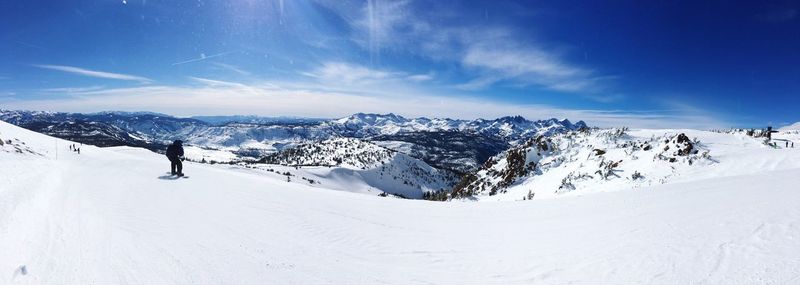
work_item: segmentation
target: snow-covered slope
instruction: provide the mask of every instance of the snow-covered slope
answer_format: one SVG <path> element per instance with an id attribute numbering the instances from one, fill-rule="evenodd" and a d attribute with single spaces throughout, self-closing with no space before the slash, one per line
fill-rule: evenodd
<path id="1" fill-rule="evenodd" d="M 734 136 L 699 138 L 725 166 L 725 160 L 750 166 L 752 171 L 681 182 L 644 187 L 638 190 L 507 203 L 445 203 L 387 198 L 318 189 L 223 165 L 186 164 L 186 171 L 192 178 L 175 180 L 164 175 L 168 166 L 160 155 L 141 149 L 122 147 L 103 149 L 85 146 L 81 153 L 63 152 L 67 143 L 0 122 L 0 139 L 23 142 L 38 154 L 0 151 L 0 284 L 735 284 L 796 284 L 800 279 L 800 212 L 799 169 L 789 160 L 796 159 L 800 149 L 772 149 L 753 147 L 752 157 L 741 157 L 732 150 L 751 144 L 748 140 Z M 774 163 L 768 158 L 775 151 L 788 159 Z M 730 147 L 728 156 L 714 148 Z M 761 154 L 767 156 L 753 163 L 748 160 Z"/>
<path id="2" fill-rule="evenodd" d="M 301 180 L 320 187 L 353 192 L 381 194 L 386 193 L 408 198 L 421 199 L 425 193 L 449 191 L 457 180 L 457 176 L 449 171 L 437 169 L 418 159 L 368 142 L 350 138 L 337 138 L 301 144 L 267 156 L 259 162 L 267 164 L 250 164 L 249 167 L 285 175 L 287 181 L 292 181 L 293 172 L 300 173 Z"/>
<path id="3" fill-rule="evenodd" d="M 796 123 L 789 125 L 783 127 L 779 129 L 780 131 L 789 132 L 795 132 L 800 131 L 800 122 L 796 122 Z"/>
<path id="4" fill-rule="evenodd" d="M 784 148 L 784 139 L 798 140 L 794 137 L 775 136 L 775 141 L 781 141 L 778 149 L 765 145 L 762 138 L 749 137 L 742 132 L 722 133 L 692 130 L 664 130 L 586 129 L 581 131 L 538 137 L 489 159 L 482 168 L 465 177 L 454 190 L 456 197 L 472 197 L 491 200 L 517 200 L 568 195 L 580 195 L 588 192 L 613 191 L 680 181 L 686 181 L 756 173 L 768 170 L 791 168 L 800 168 L 800 152 Z"/>

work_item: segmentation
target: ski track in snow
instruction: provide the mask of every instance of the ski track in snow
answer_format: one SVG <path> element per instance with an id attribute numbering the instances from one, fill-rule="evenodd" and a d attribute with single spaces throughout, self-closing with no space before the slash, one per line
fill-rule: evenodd
<path id="1" fill-rule="evenodd" d="M 688 181 L 623 191 L 520 202 L 459 202 L 445 203 L 396 199 L 328 190 L 292 183 L 255 173 L 191 163 L 184 167 L 191 179 L 159 180 L 170 164 L 161 156 L 144 150 L 124 147 L 105 149 L 84 146 L 80 155 L 64 150 L 55 160 L 53 139 L 0 123 L 0 137 L 19 137 L 46 157 L 0 153 L 0 284 L 660 284 L 795 284 L 800 276 L 800 214 L 799 168 L 764 164 L 765 172 Z M 66 150 L 67 142 L 58 142 Z"/>

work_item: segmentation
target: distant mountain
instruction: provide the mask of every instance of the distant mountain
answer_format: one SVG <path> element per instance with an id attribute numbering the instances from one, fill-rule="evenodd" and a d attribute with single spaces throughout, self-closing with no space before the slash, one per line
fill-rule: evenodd
<path id="1" fill-rule="evenodd" d="M 539 134 L 546 134 L 588 127 L 582 120 L 574 124 L 567 120 L 548 119 L 544 120 L 530 121 L 520 116 L 506 117 L 491 120 L 481 119 L 474 120 L 440 119 L 419 118 L 409 119 L 391 113 L 386 115 L 358 113 L 348 117 L 327 122 L 338 130 L 341 134 L 353 137 L 372 137 L 382 135 L 393 135 L 398 133 L 419 132 L 461 131 L 496 137 L 511 142 L 516 142 L 522 139 Z"/>
<path id="2" fill-rule="evenodd" d="M 212 149 L 229 151 L 241 156 L 258 157 L 307 142 L 343 137 L 363 139 L 422 160 L 435 167 L 465 173 L 474 169 L 488 158 L 528 138 L 579 129 L 587 127 L 583 121 L 572 123 L 568 120 L 553 119 L 530 121 L 520 116 L 506 117 L 490 120 L 483 119 L 469 120 L 416 118 L 410 119 L 394 114 L 372 114 L 360 113 L 334 120 L 288 118 L 267 118 L 251 116 L 216 116 L 181 118 L 151 112 L 102 112 L 90 114 L 0 110 L 0 120 L 39 132 L 80 142 L 102 146 L 112 146 L 125 145 L 143 147 L 158 151 L 173 140 L 180 139 L 187 144 Z"/>
<path id="3" fill-rule="evenodd" d="M 126 145 L 154 149 L 162 149 L 164 145 L 181 134 L 190 133 L 207 127 L 207 124 L 199 120 L 180 118 L 155 113 L 143 112 L 102 112 L 89 114 L 30 111 L 14 111 L 0 110 L 0 119 L 7 122 L 41 133 L 78 142 L 105 147 Z"/>
<path id="4" fill-rule="evenodd" d="M 409 119 L 393 114 L 384 115 L 359 113 L 348 117 L 328 122 L 344 136 L 367 138 L 380 145 L 409 155 L 421 159 L 431 165 L 463 174 L 476 168 L 488 158 L 497 154 L 522 140 L 539 135 L 546 135 L 587 128 L 583 120 L 573 124 L 568 120 L 560 120 L 554 119 L 531 121 L 520 116 L 506 117 L 490 120 L 483 119 L 473 120 L 437 119 L 419 118 Z"/>
<path id="5" fill-rule="evenodd" d="M 215 125 L 223 125 L 231 123 L 261 124 L 263 125 L 280 124 L 318 124 L 328 119 L 305 118 L 297 117 L 265 117 L 249 115 L 247 116 L 233 115 L 231 116 L 192 116 L 191 118 L 206 122 L 207 123 Z"/>
<path id="6" fill-rule="evenodd" d="M 370 139 L 374 143 L 396 151 L 401 152 L 422 160 L 431 165 L 441 169 L 446 169 L 463 174 L 476 168 L 487 159 L 509 148 L 510 144 L 506 141 L 496 137 L 470 132 L 451 130 L 453 131 L 416 131 L 377 136 Z"/>

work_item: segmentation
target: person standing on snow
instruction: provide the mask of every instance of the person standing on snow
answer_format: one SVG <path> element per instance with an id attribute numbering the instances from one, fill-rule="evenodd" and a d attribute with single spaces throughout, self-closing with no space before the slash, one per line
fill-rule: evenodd
<path id="1" fill-rule="evenodd" d="M 182 140 L 175 140 L 172 144 L 168 146 L 166 153 L 167 158 L 171 161 L 171 175 L 177 175 L 180 177 L 185 176 L 182 172 L 182 161 L 184 158 L 184 151 L 182 145 Z"/>

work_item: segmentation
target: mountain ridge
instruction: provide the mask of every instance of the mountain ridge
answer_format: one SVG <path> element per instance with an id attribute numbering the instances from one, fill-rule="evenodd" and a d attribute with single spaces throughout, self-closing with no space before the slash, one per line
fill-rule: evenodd
<path id="1" fill-rule="evenodd" d="M 521 116 L 507 116 L 494 119 L 480 119 L 472 120 L 418 117 L 410 119 L 394 114 L 357 113 L 343 118 L 323 120 L 309 119 L 305 121 L 296 118 L 282 121 L 252 116 L 218 116 L 211 120 L 219 123 L 212 123 L 196 118 L 180 118 L 152 112 L 127 112 L 109 111 L 86 114 L 56 112 L 0 110 L 0 119 L 38 132 L 101 146 L 118 146 L 123 145 L 143 147 L 159 152 L 173 140 L 181 139 L 188 144 L 233 152 L 240 155 L 258 158 L 307 141 L 323 140 L 338 137 L 349 137 L 381 142 L 386 145 L 398 145 L 390 143 L 392 139 L 413 144 L 399 134 L 412 134 L 421 141 L 432 142 L 427 146 L 416 146 L 415 149 L 425 149 L 428 154 L 446 147 L 444 151 L 452 154 L 442 158 L 443 163 L 437 163 L 430 155 L 416 157 L 439 166 L 468 158 L 467 164 L 471 167 L 481 164 L 487 150 L 492 155 L 525 139 L 538 135 L 568 131 L 588 127 L 583 121 L 573 123 L 566 119 L 528 120 Z M 488 145 L 475 145 L 467 149 L 451 143 L 435 142 L 442 133 L 448 133 L 458 137 L 472 137 L 478 141 L 488 142 Z M 94 131 L 98 134 L 94 137 L 85 139 L 85 133 Z M 449 168 L 458 172 L 470 170 Z"/>

